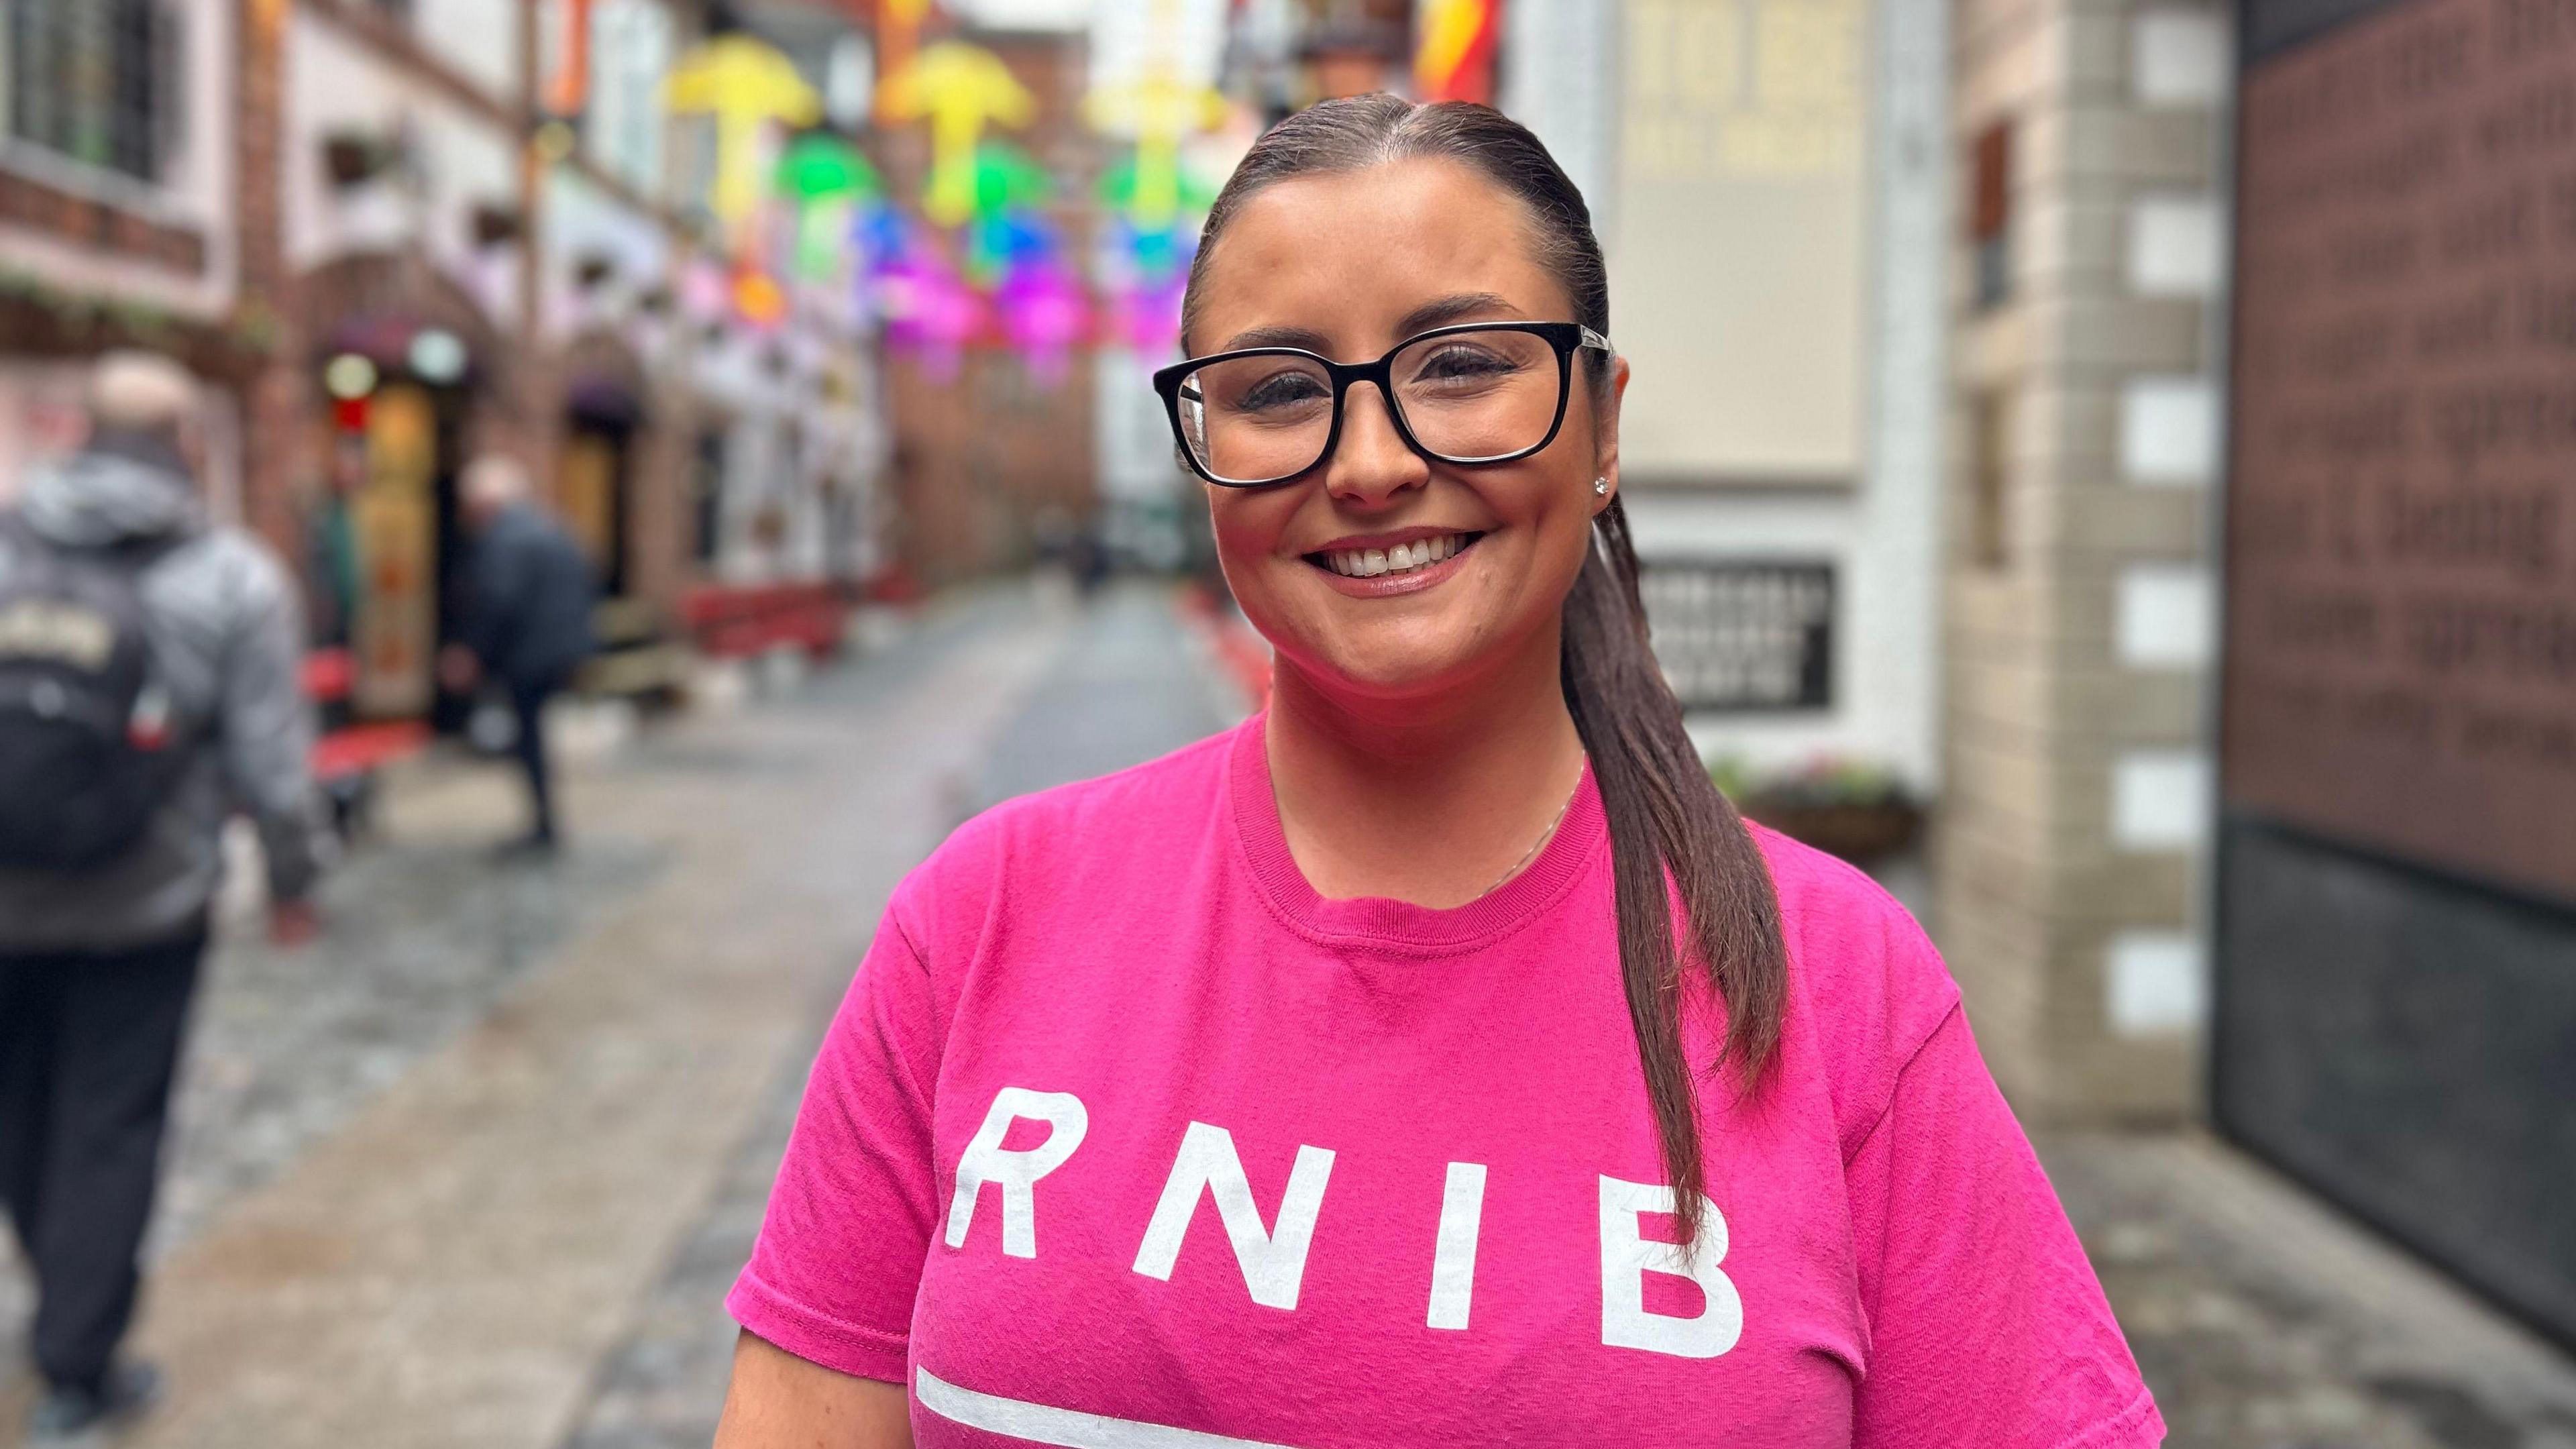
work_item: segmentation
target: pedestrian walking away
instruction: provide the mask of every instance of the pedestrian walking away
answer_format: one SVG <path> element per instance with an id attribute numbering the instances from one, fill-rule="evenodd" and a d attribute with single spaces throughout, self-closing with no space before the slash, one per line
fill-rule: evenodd
<path id="1" fill-rule="evenodd" d="M 2164 1426 L 2072 1229 L 1972 1038 L 1951 974 L 1909 913 L 1857 869 L 1743 820 L 1715 786 L 1649 646 L 1620 480 L 1619 415 L 1631 368 L 1612 345 L 1606 267 L 1583 199 L 1531 132 L 1486 106 L 1369 96 L 1315 105 L 1255 142 L 1209 210 L 1182 307 L 1182 360 L 1153 377 L 1183 462 L 1202 480 L 1228 585 L 1277 656 L 1268 707 L 1238 728 L 1131 771 L 1010 801 L 963 826 L 898 888 L 818 1055 L 756 1246 L 728 1301 L 742 1329 L 718 1446 L 1051 1444 L 1228 1446 L 1578 1444 L 2147 1449 Z"/>
<path id="2" fill-rule="evenodd" d="M 462 691 L 487 680 L 505 696 L 514 724 L 512 749 L 523 773 L 532 809 L 529 832 L 503 848 L 511 852 L 551 852 L 558 843 L 559 822 L 543 725 L 545 709 L 592 652 L 596 589 L 591 562 L 567 532 L 530 500 L 527 473 L 512 459 L 489 455 L 468 465 L 459 483 L 464 517 L 472 536 L 465 569 L 465 629 L 441 661 L 448 687 Z"/>
<path id="3" fill-rule="evenodd" d="M 97 364 L 89 389 L 89 437 L 82 452 L 32 475 L 14 512 L 0 515 L 0 1194 L 37 1285 L 34 1360 L 46 1387 L 30 1427 L 38 1442 L 76 1434 L 149 1403 L 157 1375 L 118 1354 L 140 1292 L 139 1246 L 149 1219 L 171 1087 L 221 871 L 223 825 L 237 807 L 256 820 L 266 862 L 274 934 L 293 945 L 316 929 L 309 895 L 324 854 L 307 761 L 312 733 L 298 679 L 303 637 L 298 604 L 278 559 L 246 533 L 206 522 L 192 482 L 194 383 L 176 364 L 147 354 L 113 354 Z"/>

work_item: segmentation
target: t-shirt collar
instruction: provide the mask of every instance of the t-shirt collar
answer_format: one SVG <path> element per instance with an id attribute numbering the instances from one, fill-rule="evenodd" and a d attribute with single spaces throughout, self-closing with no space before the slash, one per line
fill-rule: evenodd
<path id="1" fill-rule="evenodd" d="M 1293 860 L 1279 815 L 1267 761 L 1265 711 L 1250 718 L 1236 731 L 1229 747 L 1230 809 L 1256 887 L 1286 923 L 1308 935 L 1353 944 L 1373 945 L 1401 952 L 1445 954 L 1481 948 L 1531 922 L 1553 908 L 1608 845 L 1606 818 L 1588 758 L 1565 816 L 1538 855 L 1519 874 L 1471 902 L 1452 908 L 1433 908 L 1386 898 L 1327 899 L 1316 891 Z"/>

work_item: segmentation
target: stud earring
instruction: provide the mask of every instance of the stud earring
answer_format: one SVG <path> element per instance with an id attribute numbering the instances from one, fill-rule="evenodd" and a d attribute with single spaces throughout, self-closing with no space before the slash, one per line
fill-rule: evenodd
<path id="1" fill-rule="evenodd" d="M 1605 477 L 1596 477 L 1591 488 L 1597 496 L 1607 496 L 1610 491 L 1610 487 Z"/>

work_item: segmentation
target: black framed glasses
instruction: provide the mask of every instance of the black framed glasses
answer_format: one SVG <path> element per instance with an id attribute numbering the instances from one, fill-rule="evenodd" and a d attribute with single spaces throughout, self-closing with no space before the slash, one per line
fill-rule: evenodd
<path id="1" fill-rule="evenodd" d="M 1372 362 L 1344 364 L 1295 347 L 1252 348 L 1182 361 L 1153 374 L 1182 455 L 1196 474 L 1221 487 L 1257 487 L 1289 482 L 1324 462 L 1338 441 L 1348 389 L 1363 380 L 1379 388 L 1400 438 L 1419 456 L 1454 465 L 1499 464 L 1533 455 L 1555 441 L 1566 412 L 1574 353 L 1587 349 L 1614 354 L 1607 337 L 1572 321 L 1455 324 L 1417 334 Z"/>

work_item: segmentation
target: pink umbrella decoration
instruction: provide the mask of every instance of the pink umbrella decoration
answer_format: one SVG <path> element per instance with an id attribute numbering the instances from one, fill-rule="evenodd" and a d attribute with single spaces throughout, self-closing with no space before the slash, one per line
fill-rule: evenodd
<path id="1" fill-rule="evenodd" d="M 925 250 L 893 261 L 879 273 L 877 289 L 879 307 L 886 323 L 886 342 L 896 351 L 913 355 L 924 371 L 939 383 L 953 380 L 958 373 L 964 348 L 985 325 L 984 302 L 943 259 Z"/>
<path id="2" fill-rule="evenodd" d="M 1086 334 L 1089 304 L 1081 284 L 1057 261 L 1049 259 L 1016 268 L 995 295 L 1004 338 L 1020 353 L 1033 378 L 1050 388 L 1064 381 L 1071 352 Z"/>
<path id="3" fill-rule="evenodd" d="M 1176 355 L 1179 344 L 1181 303 L 1188 276 L 1185 269 L 1161 278 L 1139 277 L 1109 292 L 1110 319 L 1104 332 L 1147 358 Z"/>

